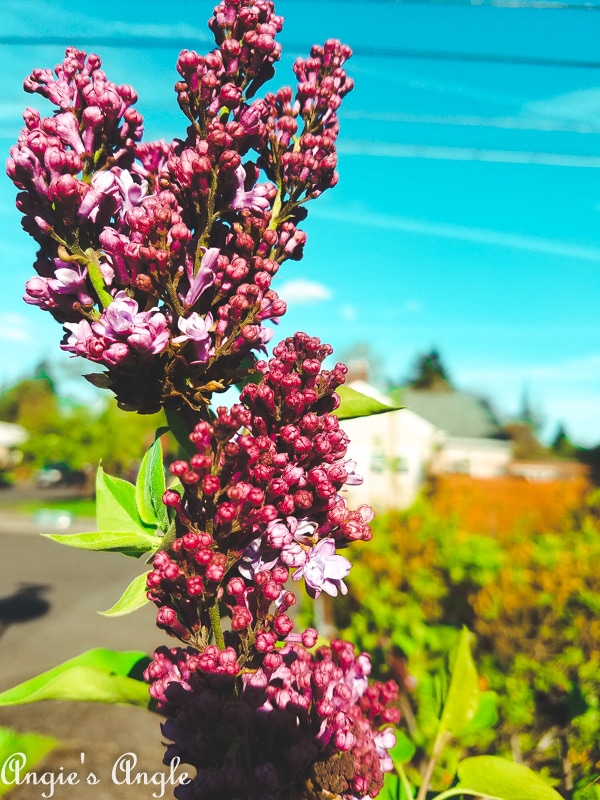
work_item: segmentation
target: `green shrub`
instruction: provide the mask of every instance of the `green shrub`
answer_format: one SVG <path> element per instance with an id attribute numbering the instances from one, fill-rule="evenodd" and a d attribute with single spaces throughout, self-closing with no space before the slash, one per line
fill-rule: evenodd
<path id="1" fill-rule="evenodd" d="M 353 546 L 349 556 L 355 565 L 348 579 L 350 594 L 332 606 L 333 622 L 343 636 L 355 640 L 360 648 L 373 652 L 376 671 L 404 679 L 406 674 L 415 677 L 417 686 L 404 697 L 407 723 L 417 732 L 426 726 L 441 667 L 463 624 L 476 634 L 475 655 L 483 687 L 498 693 L 499 721 L 494 731 L 475 734 L 468 743 L 473 752 L 511 755 L 550 778 L 564 794 L 582 800 L 596 800 L 600 765 L 600 530 L 598 524 L 598 498 L 592 498 L 586 511 L 559 533 L 529 533 L 520 525 L 518 532 L 499 533 L 496 537 L 468 534 L 434 515 L 426 501 L 420 501 L 410 511 L 377 517 L 370 547 Z"/>

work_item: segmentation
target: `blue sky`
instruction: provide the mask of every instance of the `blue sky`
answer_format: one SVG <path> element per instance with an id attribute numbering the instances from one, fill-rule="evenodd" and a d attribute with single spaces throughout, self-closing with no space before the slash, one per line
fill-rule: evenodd
<path id="1" fill-rule="evenodd" d="M 357 85 L 342 105 L 338 187 L 310 205 L 304 260 L 286 264 L 275 287 L 290 305 L 276 336 L 302 329 L 331 342 L 339 353 L 366 342 L 382 363 L 381 375 L 399 383 L 409 373 L 418 354 L 437 346 L 457 387 L 486 395 L 503 419 L 516 415 L 524 389 L 543 420 L 548 438 L 561 420 L 577 443 L 593 445 L 600 443 L 600 7 L 589 9 L 533 1 L 488 4 L 280 0 L 276 10 L 286 18 L 281 40 L 285 52 L 273 84 L 290 83 L 292 61 L 316 43 L 334 35 L 356 50 L 348 68 Z M 55 66 L 68 43 L 99 54 L 111 80 L 131 83 L 138 91 L 148 139 L 179 136 L 185 127 L 172 90 L 177 53 L 184 47 L 205 51 L 212 46 L 206 23 L 212 3 L 152 0 L 142 3 L 33 0 L 5 0 L 0 38 L 0 144 L 5 155 L 19 133 L 22 109 L 30 104 L 49 114 L 45 100 L 22 93 L 22 80 L 35 66 Z M 42 358 L 56 359 L 62 330 L 48 315 L 21 302 L 24 283 L 31 276 L 35 245 L 20 229 L 12 184 L 2 175 L 0 187 L 0 236 L 4 258 L 4 290 L 0 297 L 0 386 L 22 376 Z"/>

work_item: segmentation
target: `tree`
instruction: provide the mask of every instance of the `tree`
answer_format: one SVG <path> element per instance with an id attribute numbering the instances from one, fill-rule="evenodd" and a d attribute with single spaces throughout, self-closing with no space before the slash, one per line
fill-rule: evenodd
<path id="1" fill-rule="evenodd" d="M 414 371 L 414 375 L 409 382 L 409 386 L 415 389 L 419 389 L 440 392 L 450 392 L 454 390 L 447 372 L 441 361 L 440 354 L 436 349 L 432 349 L 429 353 L 418 358 Z"/>
<path id="2" fill-rule="evenodd" d="M 580 453 L 580 448 L 572 442 L 567 433 L 564 425 L 560 423 L 556 434 L 550 446 L 552 453 L 562 458 L 577 458 Z"/>
<path id="3" fill-rule="evenodd" d="M 73 401 L 68 403 L 56 393 L 53 382 L 45 370 L 38 368 L 34 377 L 24 379 L 0 393 L 0 420 L 21 425 L 30 435 L 21 448 L 23 455 L 22 465 L 28 473 L 52 463 L 60 463 L 72 471 L 95 469 L 100 460 L 108 471 L 118 475 L 132 474 L 153 439 L 155 429 L 164 424 L 164 415 L 137 415 L 119 410 L 111 398 L 105 398 L 94 407 Z"/>
<path id="4" fill-rule="evenodd" d="M 530 423 L 521 421 L 515 421 L 504 425 L 504 430 L 508 437 L 512 443 L 513 458 L 522 460 L 539 459 L 547 458 L 549 454 L 547 449 L 536 437 L 534 428 Z"/>

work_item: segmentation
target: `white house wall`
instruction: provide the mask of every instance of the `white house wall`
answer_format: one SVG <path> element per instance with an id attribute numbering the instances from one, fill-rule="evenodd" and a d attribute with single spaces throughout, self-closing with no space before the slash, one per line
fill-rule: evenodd
<path id="1" fill-rule="evenodd" d="M 347 456 L 357 462 L 356 471 L 364 478 L 363 485 L 350 487 L 348 491 L 348 499 L 351 504 L 369 503 L 380 509 L 408 507 L 416 498 L 426 469 L 430 461 L 436 438 L 435 428 L 428 422 L 407 409 L 403 409 L 378 415 L 343 421 L 342 426 L 351 440 Z"/>

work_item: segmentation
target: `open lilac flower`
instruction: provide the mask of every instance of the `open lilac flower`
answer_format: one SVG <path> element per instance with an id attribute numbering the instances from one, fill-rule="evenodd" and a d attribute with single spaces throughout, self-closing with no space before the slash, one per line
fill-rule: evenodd
<path id="1" fill-rule="evenodd" d="M 133 333 L 135 323 L 134 320 L 139 311 L 138 304 L 133 298 L 129 297 L 125 291 L 120 291 L 115 296 L 113 301 L 104 312 L 102 316 L 102 333 L 112 338 Z"/>
<path id="2" fill-rule="evenodd" d="M 363 477 L 356 472 L 357 462 L 352 459 L 348 459 L 343 462 L 343 466 L 347 473 L 347 477 L 345 484 L 349 486 L 356 486 L 361 485 L 364 481 Z"/>
<path id="3" fill-rule="evenodd" d="M 178 321 L 178 327 L 182 331 L 182 335 L 174 338 L 172 343 L 179 344 L 189 341 L 193 342 L 195 349 L 195 359 L 189 362 L 192 364 L 205 363 L 214 353 L 214 348 L 211 337 L 210 332 L 213 322 L 212 316 L 208 313 L 204 319 L 197 312 L 193 312 L 189 317 L 185 318 L 181 317 Z"/>
<path id="4" fill-rule="evenodd" d="M 270 557 L 265 554 L 261 537 L 256 537 L 246 548 L 238 565 L 238 571 L 242 576 L 248 580 L 253 580 L 256 574 L 263 571 L 269 570 L 277 564 L 278 558 L 277 554 L 272 551 Z"/>
<path id="5" fill-rule="evenodd" d="M 69 333 L 61 344 L 61 349 L 79 356 L 87 358 L 93 361 L 101 361 L 107 343 L 99 336 L 95 335 L 90 323 L 84 319 L 74 323 L 65 323 L 64 327 Z"/>
<path id="6" fill-rule="evenodd" d="M 380 764 L 382 772 L 391 772 L 394 768 L 393 762 L 389 752 L 396 744 L 396 736 L 392 728 L 386 728 L 374 734 L 373 741 L 380 760 Z"/>
<path id="7" fill-rule="evenodd" d="M 293 573 L 292 578 L 297 581 L 304 577 L 308 594 L 312 597 L 316 598 L 324 591 L 332 596 L 337 596 L 338 591 L 346 595 L 348 590 L 343 580 L 349 573 L 352 565 L 350 561 L 344 557 L 337 554 L 335 540 L 330 537 L 322 540 L 308 552 L 307 561 Z"/>
<path id="8" fill-rule="evenodd" d="M 235 210 L 249 209 L 258 214 L 262 214 L 269 209 L 271 204 L 270 197 L 273 188 L 273 184 L 256 184 L 249 190 L 244 189 L 247 176 L 244 166 L 240 164 L 234 172 L 235 179 L 237 184 L 234 196 L 230 203 L 230 207 Z"/>
<path id="9" fill-rule="evenodd" d="M 110 170 L 98 172 L 92 177 L 91 186 L 80 206 L 78 214 L 80 218 L 88 218 L 95 222 L 102 208 L 106 207 L 109 216 L 117 210 L 121 219 L 133 208 L 138 206 L 147 192 L 148 185 L 145 180 L 140 183 L 135 182 L 129 170 L 114 167 Z"/>
<path id="10" fill-rule="evenodd" d="M 135 349 L 152 355 L 156 355 L 162 352 L 167 347 L 170 337 L 170 330 L 165 315 L 156 307 L 147 312 L 139 312 L 134 319 L 134 327 L 132 332 L 127 338 L 127 342 Z"/>
<path id="11" fill-rule="evenodd" d="M 76 265 L 67 264 L 56 258 L 57 269 L 55 270 L 54 277 L 48 280 L 48 286 L 55 292 L 59 294 L 72 294 L 76 295 L 84 291 L 86 287 L 87 268 Z"/>

